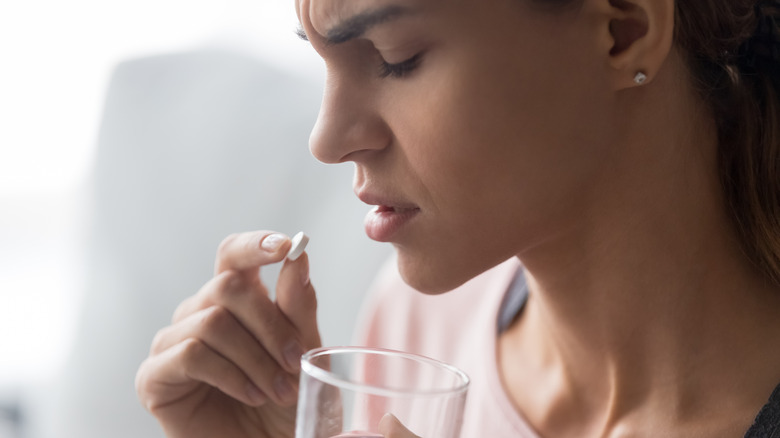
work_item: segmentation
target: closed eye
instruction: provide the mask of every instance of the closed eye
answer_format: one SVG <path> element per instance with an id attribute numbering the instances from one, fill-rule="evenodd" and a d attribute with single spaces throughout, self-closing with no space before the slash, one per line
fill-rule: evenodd
<path id="1" fill-rule="evenodd" d="M 384 61 L 381 62 L 379 75 L 383 78 L 391 77 L 394 78 L 402 78 L 409 75 L 412 72 L 419 66 L 423 53 L 419 53 L 402 62 L 392 64 Z"/>

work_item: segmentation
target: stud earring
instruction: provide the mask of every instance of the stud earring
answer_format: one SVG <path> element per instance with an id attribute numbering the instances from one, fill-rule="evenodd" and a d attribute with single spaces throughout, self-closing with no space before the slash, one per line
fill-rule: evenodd
<path id="1" fill-rule="evenodd" d="M 634 78 L 634 82 L 638 85 L 642 85 L 647 79 L 647 75 L 643 72 L 639 72 L 638 71 Z"/>

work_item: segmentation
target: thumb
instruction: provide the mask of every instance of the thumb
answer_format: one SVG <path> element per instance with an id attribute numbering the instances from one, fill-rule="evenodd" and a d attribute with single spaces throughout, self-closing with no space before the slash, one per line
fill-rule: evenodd
<path id="1" fill-rule="evenodd" d="M 393 414 L 387 413 L 382 418 L 379 425 L 379 430 L 385 438 L 420 438 L 407 429 Z"/>
<path id="2" fill-rule="evenodd" d="M 321 343 L 316 318 L 317 302 L 316 293 L 309 279 L 309 263 L 307 254 L 305 252 L 294 261 L 286 259 L 282 267 L 277 281 L 276 294 L 277 305 L 281 311 L 296 328 L 306 349 L 321 347 Z"/>

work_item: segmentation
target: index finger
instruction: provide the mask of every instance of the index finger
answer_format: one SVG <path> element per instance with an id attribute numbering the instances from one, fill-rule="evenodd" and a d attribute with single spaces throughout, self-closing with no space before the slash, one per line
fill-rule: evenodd
<path id="1" fill-rule="evenodd" d="M 263 230 L 259 231 L 232 234 L 224 239 L 219 246 L 215 266 L 215 276 L 227 270 L 243 271 L 282 261 L 289 250 L 291 244 L 288 236 L 272 231 Z"/>

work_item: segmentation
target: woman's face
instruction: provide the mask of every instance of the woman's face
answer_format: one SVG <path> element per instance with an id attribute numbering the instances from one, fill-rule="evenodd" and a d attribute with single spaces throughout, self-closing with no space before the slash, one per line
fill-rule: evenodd
<path id="1" fill-rule="evenodd" d="M 611 141 L 606 136 L 613 96 L 606 81 L 605 38 L 584 9 L 544 9 L 528 0 L 295 0 L 303 31 L 327 64 L 327 80 L 321 111 L 309 143 L 314 156 L 328 164 L 352 161 L 355 165 L 354 191 L 364 202 L 378 206 L 366 217 L 366 231 L 373 239 L 390 242 L 397 248 L 400 273 L 411 286 L 428 293 L 444 292 L 513 256 L 553 239 L 577 221 L 606 160 Z"/>

